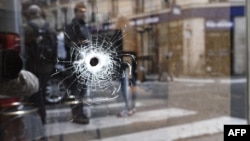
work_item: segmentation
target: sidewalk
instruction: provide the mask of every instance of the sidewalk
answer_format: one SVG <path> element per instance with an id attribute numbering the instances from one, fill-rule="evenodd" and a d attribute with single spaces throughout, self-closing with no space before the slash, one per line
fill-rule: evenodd
<path id="1" fill-rule="evenodd" d="M 117 118 L 115 115 L 117 109 L 121 109 L 124 103 L 118 99 L 118 103 L 108 103 L 95 106 L 92 106 L 94 114 L 99 114 L 90 119 L 90 125 L 82 125 L 71 123 L 69 119 L 54 123 L 50 122 L 46 127 L 46 132 L 48 136 L 51 136 L 49 141 L 56 141 L 55 138 L 60 138 L 66 141 L 80 141 L 84 140 L 99 141 L 97 140 L 106 141 L 139 141 L 155 141 L 159 140 L 166 141 L 223 141 L 223 124 L 246 124 L 245 120 L 228 116 L 228 111 L 230 99 L 229 98 L 228 87 L 228 79 L 210 79 L 206 80 L 202 79 L 178 78 L 173 82 L 148 81 L 138 84 L 138 99 L 137 104 L 138 110 L 136 114 L 130 117 L 122 118 Z M 70 117 L 67 113 L 70 113 L 70 109 L 65 109 L 57 110 L 56 109 L 48 111 L 49 116 L 53 118 L 53 115 L 59 114 L 57 118 L 64 114 Z M 238 78 L 233 82 L 238 83 L 244 83 L 244 79 Z"/>
<path id="2" fill-rule="evenodd" d="M 207 135 L 195 137 L 188 138 L 184 139 L 179 139 L 174 141 L 224 141 L 224 135 L 222 131 L 222 133 L 218 133 L 211 135 Z"/>
<path id="3" fill-rule="evenodd" d="M 199 77 L 189 77 L 181 76 L 179 77 L 175 77 L 174 80 L 176 82 L 183 82 L 200 83 L 229 83 L 227 84 L 232 83 L 246 83 L 247 81 L 246 77 L 241 76 L 237 77 L 238 76 L 226 77 L 221 77 L 207 78 L 203 77 L 205 78 Z M 158 74 L 151 74 L 146 76 L 146 80 L 150 81 L 158 81 Z M 168 81 L 164 81 L 162 82 L 166 82 Z M 146 82 L 148 81 L 144 81 Z"/>
<path id="4" fill-rule="evenodd" d="M 223 141 L 222 137 L 217 135 L 221 135 L 221 132 L 223 132 L 223 125 L 226 124 L 244 124 L 244 120 L 241 120 L 228 117 L 218 117 L 220 118 L 216 118 L 208 120 L 204 120 L 186 124 L 172 126 L 164 128 L 160 128 L 158 129 L 134 133 L 128 135 L 124 135 L 102 139 L 102 141 L 116 141 L 120 140 L 125 141 L 158 141 L 162 140 L 163 141 L 187 141 L 187 139 L 191 141 L 193 141 L 194 137 L 197 141 L 205 141 L 208 139 L 212 139 L 208 141 Z M 94 140 L 97 141 L 99 140 Z"/>

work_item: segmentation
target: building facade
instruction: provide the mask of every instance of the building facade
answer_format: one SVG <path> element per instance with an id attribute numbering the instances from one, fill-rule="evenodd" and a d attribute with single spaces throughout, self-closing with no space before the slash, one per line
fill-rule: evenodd
<path id="1" fill-rule="evenodd" d="M 44 0 L 43 3 L 48 18 L 57 30 L 62 30 L 64 26 L 72 20 L 73 16 L 73 8 L 76 3 L 83 3 L 88 7 L 87 20 L 90 26 L 101 30 L 105 30 L 117 28 L 117 23 L 121 17 L 126 17 L 127 21 L 123 26 L 120 22 L 120 27 L 126 32 L 131 31 L 129 40 L 133 39 L 133 46 L 124 44 L 123 49 L 127 51 L 133 51 L 137 53 L 139 71 L 143 71 L 144 74 L 159 74 L 163 72 L 167 72 L 167 56 L 171 55 L 175 55 L 175 75 L 178 76 L 182 75 L 187 76 L 221 76 L 242 75 L 246 73 L 246 53 L 246 46 L 242 40 L 245 40 L 245 25 L 244 10 L 244 0 L 153 0 L 85 0 Z M 34 2 L 40 0 L 34 0 Z"/>

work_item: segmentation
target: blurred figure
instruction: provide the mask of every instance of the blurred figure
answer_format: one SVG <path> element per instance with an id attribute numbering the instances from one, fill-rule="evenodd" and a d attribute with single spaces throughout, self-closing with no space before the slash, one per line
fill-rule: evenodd
<path id="1" fill-rule="evenodd" d="M 167 61 L 167 72 L 170 79 L 170 80 L 167 81 L 172 81 L 170 82 L 174 81 L 174 74 L 175 66 L 176 64 L 174 59 L 173 58 L 173 53 L 171 52 L 169 52 L 166 57 Z"/>
<path id="2" fill-rule="evenodd" d="M 131 109 L 131 104 L 129 86 L 128 78 L 128 74 L 126 72 L 126 67 L 124 67 L 124 69 L 122 73 L 121 74 L 125 76 L 121 76 L 120 80 L 121 84 L 121 90 L 124 102 L 125 102 L 125 106 L 123 110 L 116 115 L 119 117 L 125 117 L 129 116 L 133 114 L 133 111 Z"/>
<path id="3" fill-rule="evenodd" d="M 176 76 L 177 78 L 180 70 L 179 65 L 180 61 L 181 45 L 177 44 L 179 45 L 177 45 L 172 49 L 168 53 L 166 57 L 167 61 L 167 72 L 171 82 L 175 80 L 174 79 Z"/>
<path id="4" fill-rule="evenodd" d="M 136 111 L 136 104 L 137 96 L 137 92 L 136 87 L 137 89 L 137 82 L 136 84 L 137 78 L 137 66 L 136 66 L 137 64 L 135 60 L 132 60 L 132 71 L 129 79 L 129 83 L 131 95 L 131 101 L 132 99 L 131 108 L 133 115 Z"/>
<path id="5" fill-rule="evenodd" d="M 55 62 L 56 64 L 57 52 L 57 41 L 55 32 L 50 28 L 49 22 L 45 21 L 45 20 L 42 15 L 43 15 L 42 9 L 37 5 L 33 4 L 28 7 L 27 12 L 27 21 L 25 25 L 24 26 L 25 37 L 26 69 L 30 71 L 35 74 L 38 78 L 40 83 L 39 90 L 36 94 L 33 95 L 27 100 L 32 103 L 39 108 L 39 113 L 41 117 L 43 125 L 44 124 L 46 124 L 46 117 L 45 100 L 45 96 L 44 92 L 46 87 L 47 82 L 54 70 Z"/>
<path id="6" fill-rule="evenodd" d="M 22 70 L 23 66 L 23 63 L 17 51 L 11 50 L 2 50 L 4 51 L 0 51 L 0 78 L 0 93 L 1 95 L 12 96 L 22 97 L 23 96 L 30 96 L 37 92 L 39 88 L 39 84 L 38 79 L 35 75 L 28 71 L 24 70 Z"/>
<path id="7" fill-rule="evenodd" d="M 124 63 L 123 68 L 123 72 L 120 73 L 125 74 L 125 75 L 120 78 L 121 86 L 121 90 L 125 105 L 124 109 L 119 113 L 116 115 L 119 117 L 124 117 L 133 115 L 136 111 L 136 81 L 137 77 L 136 64 L 136 60 L 132 59 L 130 55 L 136 56 L 137 47 L 134 39 L 136 38 L 136 33 L 134 30 L 134 28 L 129 25 L 129 21 L 126 17 L 122 16 L 121 15 L 116 22 L 115 28 L 121 30 L 122 32 L 123 48 L 123 52 L 124 54 L 128 54 L 127 56 L 123 58 Z M 132 66 L 131 71 L 132 74 L 127 73 L 128 71 L 129 73 L 130 69 L 127 63 L 126 62 L 128 63 Z"/>
<path id="8" fill-rule="evenodd" d="M 35 108 L 25 106 L 21 103 L 18 105 L 13 105 L 13 102 L 21 102 L 22 98 L 28 96 L 30 96 L 39 91 L 39 82 L 37 77 L 29 71 L 23 70 L 23 63 L 20 57 L 18 52 L 10 49 L 11 50 L 1 50 L 0 53 L 0 107 L 1 111 L 0 118 L 1 121 L 0 126 L 0 141 L 20 140 L 24 140 L 45 139 L 44 129 L 40 118 L 35 109 Z M 19 110 L 22 111 L 28 110 L 26 111 L 33 110 L 29 113 L 16 113 L 16 115 L 8 115 L 8 112 L 15 112 Z"/>
<path id="9" fill-rule="evenodd" d="M 124 74 L 125 75 L 120 78 L 121 86 L 121 90 L 123 98 L 125 103 L 125 107 L 124 108 L 121 112 L 116 115 L 119 117 L 125 117 L 130 116 L 134 114 L 135 114 L 136 110 L 136 100 L 137 96 L 136 89 L 136 64 L 134 60 L 132 64 L 132 72 L 131 74 L 127 73 L 127 72 L 131 71 L 127 69 L 130 69 L 126 63 L 123 65 L 123 69 L 124 69 L 122 74 Z"/>
<path id="10" fill-rule="evenodd" d="M 85 22 L 86 15 L 86 6 L 82 4 L 77 4 L 74 9 L 74 12 L 75 16 L 70 24 L 65 27 L 65 41 L 66 59 L 67 61 L 72 62 L 71 64 L 67 64 L 65 67 L 66 69 L 72 66 L 72 64 L 77 58 L 74 57 L 75 50 L 72 48 L 77 45 L 81 45 L 82 43 L 88 39 L 90 39 L 90 32 Z M 89 118 L 86 113 L 85 114 L 83 110 L 84 106 L 83 100 L 86 95 L 87 91 L 87 86 L 82 84 L 80 84 L 74 79 L 77 79 L 75 75 L 74 74 L 71 78 L 66 81 L 68 87 L 69 85 L 70 92 L 72 96 L 73 94 L 78 101 L 78 103 L 71 106 L 72 110 L 73 119 L 72 120 L 73 122 L 83 124 L 88 124 L 89 122 Z M 68 73 L 68 77 L 69 76 L 73 73 L 71 69 Z"/>

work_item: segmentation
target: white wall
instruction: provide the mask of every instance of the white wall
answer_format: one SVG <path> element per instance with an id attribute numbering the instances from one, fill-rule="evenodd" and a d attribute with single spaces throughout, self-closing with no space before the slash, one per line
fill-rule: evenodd
<path id="1" fill-rule="evenodd" d="M 202 64 L 204 63 L 204 57 L 202 59 L 201 56 L 204 56 L 205 49 L 205 41 L 204 36 L 205 32 L 204 27 L 204 19 L 202 18 L 196 18 L 194 19 L 185 20 L 183 23 L 184 28 L 183 26 L 184 46 L 184 54 L 183 58 L 184 64 L 184 71 L 185 69 L 186 73 L 199 74 L 203 72 Z"/>
<path id="2" fill-rule="evenodd" d="M 176 4 L 179 5 L 183 5 L 196 4 L 204 4 L 209 2 L 209 0 L 176 0 Z"/>
<path id="3" fill-rule="evenodd" d="M 133 14 L 133 6 L 131 5 L 133 5 L 131 0 L 119 0 L 118 6 L 119 5 L 118 11 L 119 11 L 118 17 L 121 16 L 132 16 Z"/>
<path id="4" fill-rule="evenodd" d="M 246 58 L 246 27 L 245 25 L 246 21 L 245 17 L 237 17 L 239 18 L 235 18 L 235 25 L 234 42 L 234 48 L 233 57 L 234 63 L 233 61 L 234 67 L 233 69 L 236 74 L 245 74 L 246 72 L 246 65 L 247 67 Z"/>
<path id="5" fill-rule="evenodd" d="M 162 0 L 145 0 L 145 5 L 144 12 L 151 12 L 159 10 L 161 10 L 162 6 Z"/>

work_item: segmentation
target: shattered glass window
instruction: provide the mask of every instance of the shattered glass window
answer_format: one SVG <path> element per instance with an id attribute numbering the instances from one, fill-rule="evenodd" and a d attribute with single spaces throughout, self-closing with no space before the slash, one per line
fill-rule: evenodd
<path id="1" fill-rule="evenodd" d="M 116 140 L 139 141 L 199 141 L 214 140 L 223 141 L 225 132 L 224 125 L 247 125 L 248 111 L 247 75 L 248 71 L 247 28 L 246 5 L 244 0 L 114 0 L 1 0 L 0 5 L 0 125 L 0 141 L 34 141 L 50 141 L 54 140 L 77 141 L 95 141 L 100 140 L 107 141 Z"/>

